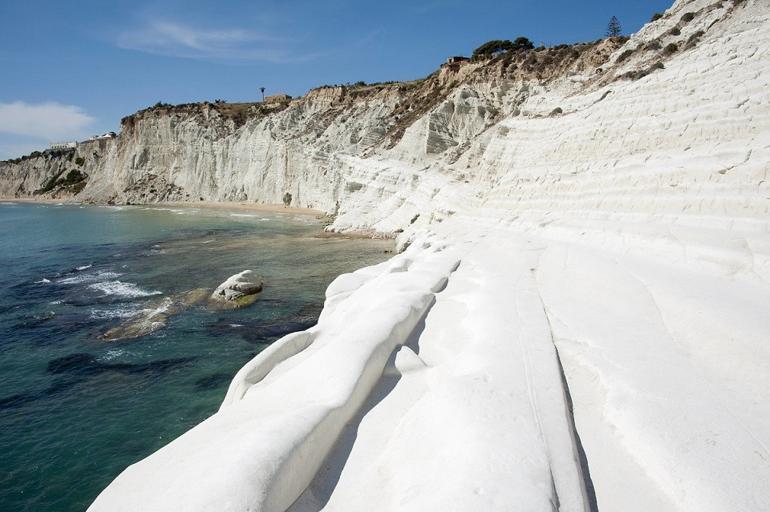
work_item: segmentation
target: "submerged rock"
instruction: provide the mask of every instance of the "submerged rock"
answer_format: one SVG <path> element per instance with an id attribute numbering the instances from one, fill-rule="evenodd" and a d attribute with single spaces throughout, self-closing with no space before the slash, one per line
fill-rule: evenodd
<path id="1" fill-rule="evenodd" d="M 220 307 L 231 307 L 235 308 L 247 306 L 255 301 L 258 293 L 262 291 L 263 283 L 263 279 L 251 270 L 246 270 L 230 277 L 215 290 L 211 297 L 213 304 Z"/>
<path id="2" fill-rule="evenodd" d="M 209 289 L 203 288 L 198 288 L 170 297 L 165 297 L 151 304 L 134 317 L 104 333 L 100 338 L 111 341 L 134 338 L 147 335 L 165 326 L 169 317 L 179 314 L 190 307 L 205 300 Z"/>

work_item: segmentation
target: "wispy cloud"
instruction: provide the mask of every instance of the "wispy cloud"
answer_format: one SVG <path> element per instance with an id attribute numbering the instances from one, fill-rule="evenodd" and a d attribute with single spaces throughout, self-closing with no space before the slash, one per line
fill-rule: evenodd
<path id="1" fill-rule="evenodd" d="M 297 56 L 292 54 L 289 41 L 274 37 L 268 34 L 236 28 L 222 29 L 211 29 L 197 28 L 170 21 L 153 21 L 139 28 L 123 32 L 118 35 L 117 42 L 118 47 L 159 55 L 183 58 L 211 60 L 238 61 L 257 61 L 280 62 L 290 60 L 297 60 Z"/>
<path id="2" fill-rule="evenodd" d="M 96 120 L 83 111 L 80 107 L 52 102 L 37 104 L 29 104 L 19 101 L 9 103 L 0 103 L 0 133 L 33 137 L 50 141 L 81 137 L 86 131 Z"/>

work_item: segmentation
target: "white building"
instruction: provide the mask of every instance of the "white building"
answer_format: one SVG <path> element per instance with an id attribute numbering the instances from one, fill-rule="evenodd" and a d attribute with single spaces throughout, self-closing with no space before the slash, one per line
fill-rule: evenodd
<path id="1" fill-rule="evenodd" d="M 50 145 L 50 149 L 58 150 L 65 149 L 75 149 L 77 146 L 77 142 L 72 141 L 74 142 L 67 142 L 51 143 Z"/>
<path id="2" fill-rule="evenodd" d="M 88 141 L 93 141 L 98 140 L 115 138 L 118 135 L 114 132 L 109 132 L 99 135 L 95 135 L 86 140 Z"/>

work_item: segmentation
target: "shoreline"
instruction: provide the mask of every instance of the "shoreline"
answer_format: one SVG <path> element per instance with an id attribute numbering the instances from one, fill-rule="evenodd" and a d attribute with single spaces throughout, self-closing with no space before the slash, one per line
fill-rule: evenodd
<path id="1" fill-rule="evenodd" d="M 310 215 L 320 218 L 326 215 L 323 211 L 314 209 L 297 207 L 287 207 L 283 205 L 273 204 L 238 202 L 217 202 L 211 201 L 189 202 L 166 202 L 131 204 L 122 204 L 94 203 L 65 199 L 37 198 L 27 197 L 21 198 L 0 196 L 0 202 L 8 202 L 73 205 L 90 206 L 130 206 L 153 207 L 177 207 L 219 209 L 229 209 L 245 211 L 255 211 L 304 215 Z"/>
<path id="2" fill-rule="evenodd" d="M 134 204 L 118 204 L 110 205 L 106 203 L 93 203 L 63 199 L 41 198 L 26 197 L 22 198 L 10 197 L 0 197 L 0 203 L 6 202 L 34 204 L 54 204 L 86 206 L 122 206 L 152 208 L 201 208 L 219 210 L 251 211 L 255 212 L 291 214 L 296 215 L 311 216 L 320 221 L 327 217 L 326 213 L 320 210 L 296 207 L 288 207 L 276 204 L 249 203 L 243 202 L 223 202 L 203 201 L 195 203 L 191 202 L 169 202 Z M 368 239 L 394 240 L 398 237 L 396 233 L 387 233 L 368 230 L 331 231 L 326 229 L 326 226 L 322 226 L 315 238 Z"/>

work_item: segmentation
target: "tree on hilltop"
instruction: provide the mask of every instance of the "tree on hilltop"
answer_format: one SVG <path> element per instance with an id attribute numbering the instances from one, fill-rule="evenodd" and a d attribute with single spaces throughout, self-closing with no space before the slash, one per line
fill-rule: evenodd
<path id="1" fill-rule="evenodd" d="M 534 44 L 526 37 L 520 36 L 513 41 L 514 50 L 528 50 L 534 48 Z"/>
<path id="2" fill-rule="evenodd" d="M 608 24 L 607 28 L 606 37 L 616 37 L 621 35 L 622 29 L 620 24 L 616 16 L 612 16 Z"/>
<path id="3" fill-rule="evenodd" d="M 513 41 L 507 40 L 495 40 L 489 41 L 474 50 L 473 55 L 474 58 L 485 57 L 491 56 L 497 53 L 508 51 L 522 50 L 526 50 L 534 48 L 533 44 L 527 37 L 519 37 Z"/>

